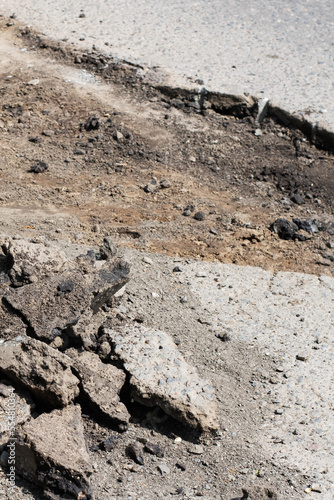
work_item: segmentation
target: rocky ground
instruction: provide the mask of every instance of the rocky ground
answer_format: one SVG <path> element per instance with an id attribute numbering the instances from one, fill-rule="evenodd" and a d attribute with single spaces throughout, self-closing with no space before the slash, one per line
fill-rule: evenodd
<path id="1" fill-rule="evenodd" d="M 317 147 L 273 114 L 256 123 L 257 105 L 251 100 L 207 96 L 199 81 L 196 93 L 161 85 L 161 75 L 142 68 L 110 61 L 96 52 L 81 54 L 65 43 L 55 44 L 8 19 L 2 19 L 0 52 L 1 150 L 0 234 L 3 251 L 0 271 L 2 304 L 1 333 L 4 344 L 0 361 L 3 412 L 13 383 L 22 401 L 23 414 L 18 423 L 22 471 L 31 482 L 16 477 L 18 487 L 13 494 L 6 482 L 6 439 L 2 440 L 3 498 L 65 498 L 62 488 L 70 498 L 153 498 L 167 497 L 219 499 L 246 498 L 325 498 L 330 487 L 330 406 L 331 368 L 324 375 L 316 371 L 330 360 L 330 311 L 311 318 L 314 297 L 305 298 L 312 279 L 289 275 L 290 291 L 282 293 L 284 277 L 280 270 L 313 274 L 319 303 L 333 296 L 334 227 L 333 216 L 333 157 L 328 150 Z M 208 399 L 185 409 L 184 401 L 157 380 L 145 387 L 145 363 L 133 366 L 133 362 L 176 348 L 170 355 L 182 365 L 170 379 L 183 378 L 181 385 L 196 379 Z M 307 368 L 322 382 L 309 393 L 306 386 L 295 387 Z M 288 301 L 300 307 L 293 322 L 282 326 Z M 250 269 L 223 267 L 231 263 L 262 267 L 261 278 L 249 278 Z M 130 263 L 131 281 L 126 264 L 115 260 L 113 243 Z M 161 339 L 145 351 L 145 336 Z M 259 302 L 252 303 L 255 286 L 261 289 Z M 274 336 L 254 341 L 266 328 Z M 293 350 L 286 330 L 296 333 Z M 127 282 L 125 293 L 119 298 L 113 296 Z M 67 438 L 58 443 L 63 428 L 69 429 Z M 229 273 L 237 276 L 237 286 L 228 280 Z M 47 466 L 41 464 L 41 456 L 47 453 Z M 111 379 L 112 391 L 105 393 Z M 216 395 L 211 399 L 211 384 Z"/>

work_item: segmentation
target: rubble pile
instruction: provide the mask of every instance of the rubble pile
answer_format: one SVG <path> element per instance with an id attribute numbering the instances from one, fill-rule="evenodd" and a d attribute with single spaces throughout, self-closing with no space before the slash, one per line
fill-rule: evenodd
<path id="1" fill-rule="evenodd" d="M 82 413 L 89 411 L 91 416 L 122 432 L 127 430 L 131 416 L 126 405 L 121 399 L 121 393 L 146 406 L 157 406 L 182 423 L 201 430 L 212 430 L 216 428 L 216 401 L 214 391 L 210 384 L 199 377 L 195 369 L 186 363 L 171 338 L 165 332 L 131 324 L 115 328 L 103 319 L 101 308 L 113 308 L 130 278 L 130 265 L 120 258 L 110 238 L 106 238 L 98 251 L 90 250 L 85 254 L 74 257 L 66 256 L 64 252 L 51 243 L 15 238 L 2 237 L 0 262 L 0 459 L 3 466 L 8 466 L 12 442 L 15 438 L 16 471 L 25 478 L 41 486 L 45 498 L 91 499 L 95 496 L 89 483 L 93 470 L 86 442 Z M 12 423 L 8 409 L 12 395 L 15 394 L 15 427 Z"/>

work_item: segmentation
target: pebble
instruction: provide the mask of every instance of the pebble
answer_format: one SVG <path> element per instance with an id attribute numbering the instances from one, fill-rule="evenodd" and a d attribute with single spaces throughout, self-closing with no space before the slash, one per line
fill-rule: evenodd
<path id="1" fill-rule="evenodd" d="M 283 414 L 283 410 L 281 409 L 276 409 L 275 412 L 275 414 L 279 415 Z"/>
<path id="2" fill-rule="evenodd" d="M 158 445 L 151 443 L 147 442 L 145 445 L 144 450 L 147 452 L 160 458 L 163 458 L 165 453 L 165 449 L 162 447 Z"/>
<path id="3" fill-rule="evenodd" d="M 206 214 L 202 211 L 200 211 L 195 213 L 194 218 L 196 220 L 201 221 L 205 220 L 206 216 Z"/>
<path id="4" fill-rule="evenodd" d="M 186 469 L 186 465 L 181 462 L 178 462 L 174 465 L 176 465 L 176 467 L 183 471 L 187 470 Z"/>
<path id="5" fill-rule="evenodd" d="M 124 139 L 124 135 L 119 131 L 116 130 L 114 134 L 113 133 L 113 137 L 116 141 L 120 142 Z"/>
<path id="6" fill-rule="evenodd" d="M 166 475 L 170 473 L 170 468 L 165 464 L 160 464 L 158 467 L 158 469 L 162 475 Z"/>
<path id="7" fill-rule="evenodd" d="M 297 357 L 296 358 L 297 360 L 305 362 L 308 358 L 310 356 L 307 356 L 303 354 L 299 354 L 295 356 Z"/>
<path id="8" fill-rule="evenodd" d="M 209 232 L 212 234 L 217 235 L 217 231 L 213 228 L 210 228 Z"/>
<path id="9" fill-rule="evenodd" d="M 169 180 L 165 179 L 160 182 L 160 186 L 163 190 L 164 189 L 171 187 L 171 182 Z"/>
<path id="10" fill-rule="evenodd" d="M 181 298 L 180 301 L 182 304 L 189 302 L 188 301 L 187 297 L 185 296 Z"/>
<path id="11" fill-rule="evenodd" d="M 39 161 L 39 162 L 32 166 L 30 170 L 30 172 L 37 173 L 44 173 L 47 169 L 48 171 L 48 167 L 47 163 L 43 162 L 44 161 Z"/>
<path id="12" fill-rule="evenodd" d="M 204 453 L 204 449 L 203 446 L 197 444 L 188 448 L 188 452 L 190 453 L 199 455 Z"/>
<path id="13" fill-rule="evenodd" d="M 297 194 L 295 194 L 290 197 L 292 198 L 290 198 L 293 203 L 300 205 L 305 203 L 304 199 L 301 195 Z"/>
<path id="14" fill-rule="evenodd" d="M 315 483 L 311 485 L 311 490 L 318 493 L 322 493 L 322 489 L 320 485 Z"/>
<path id="15" fill-rule="evenodd" d="M 256 129 L 254 132 L 254 135 L 258 137 L 258 136 L 262 136 L 262 131 L 260 129 Z"/>
<path id="16" fill-rule="evenodd" d="M 135 442 L 135 443 L 130 444 L 127 449 L 127 452 L 130 457 L 137 463 L 140 465 L 144 465 L 144 460 L 141 447 L 140 447 L 138 443 Z"/>
<path id="17" fill-rule="evenodd" d="M 188 217 L 190 216 L 192 212 L 189 210 L 184 210 L 183 214 L 181 215 Z"/>
<path id="18" fill-rule="evenodd" d="M 152 294 L 152 298 L 157 299 L 155 298 L 159 298 L 159 294 L 155 293 L 157 292 L 152 292 L 151 296 Z"/>
<path id="19" fill-rule="evenodd" d="M 147 193 L 155 193 L 157 190 L 157 184 L 153 182 L 150 182 L 152 183 L 148 183 L 144 188 L 144 191 Z"/>
<path id="20" fill-rule="evenodd" d="M 142 260 L 143 262 L 148 264 L 150 265 L 154 264 L 153 263 L 152 259 L 148 258 L 150 257 L 144 256 Z"/>
<path id="21" fill-rule="evenodd" d="M 207 273 L 206 273 L 203 271 L 198 271 L 195 276 L 197 277 L 201 277 L 203 278 L 207 277 Z"/>
<path id="22" fill-rule="evenodd" d="M 177 444 L 182 442 L 182 438 L 180 437 L 176 437 L 174 441 L 174 443 L 176 443 Z"/>
<path id="23" fill-rule="evenodd" d="M 179 266 L 175 266 L 173 269 L 174 274 L 176 272 L 182 272 L 182 270 Z"/>
<path id="24" fill-rule="evenodd" d="M 217 333 L 216 336 L 218 338 L 222 341 L 225 342 L 227 342 L 231 340 L 231 337 L 225 332 L 225 333 L 221 334 L 223 333 Z"/>

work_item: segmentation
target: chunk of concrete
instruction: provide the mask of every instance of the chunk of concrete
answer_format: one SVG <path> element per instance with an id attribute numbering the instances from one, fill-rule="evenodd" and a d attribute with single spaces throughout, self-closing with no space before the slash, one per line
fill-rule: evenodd
<path id="1" fill-rule="evenodd" d="M 101 361 L 98 355 L 85 351 L 80 353 L 73 348 L 66 351 L 66 354 L 71 357 L 75 371 L 81 382 L 83 392 L 91 407 L 98 413 L 112 423 L 124 424 L 126 425 L 129 421 L 130 416 L 124 404 L 120 402 L 119 395 L 121 390 L 125 382 L 126 374 L 121 370 L 110 364 L 106 364 Z"/>
<path id="2" fill-rule="evenodd" d="M 110 266 L 106 265 L 102 268 L 84 275 L 80 270 L 68 271 L 60 275 L 51 277 L 15 290 L 10 290 L 3 299 L 5 305 L 24 319 L 28 326 L 33 329 L 33 334 L 42 340 L 51 341 L 64 331 L 70 329 L 77 324 L 82 315 L 91 315 L 96 313 L 103 304 L 108 302 L 128 281 L 130 276 L 130 269 L 127 263 L 119 261 Z M 71 330 L 74 337 L 76 332 Z"/>
<path id="3" fill-rule="evenodd" d="M 8 274 L 13 285 L 17 287 L 30 283 L 36 282 L 42 278 L 64 271 L 68 265 L 68 261 L 63 251 L 53 245 L 44 243 L 36 243 L 23 239 L 14 239 L 8 238 L 2 245 L 3 252 L 7 258 L 7 261 L 10 268 Z"/>
<path id="4" fill-rule="evenodd" d="M 0 382 L 0 451 L 3 447 L 12 438 L 14 438 L 16 429 L 19 424 L 23 424 L 31 418 L 31 412 L 35 406 L 33 401 L 28 392 L 14 387 L 9 380 L 1 379 Z"/>
<path id="5" fill-rule="evenodd" d="M 89 484 L 89 478 L 92 473 L 92 468 L 84 437 L 84 430 L 81 415 L 81 410 L 79 406 L 71 405 L 63 409 L 45 413 L 25 424 L 18 431 L 18 439 L 16 443 L 16 467 L 19 474 L 31 481 L 37 483 L 61 498 L 89 500 L 93 498 L 91 488 Z"/>
<path id="6" fill-rule="evenodd" d="M 123 329 L 118 331 L 105 327 L 104 332 L 110 337 L 115 353 L 123 363 L 125 369 L 130 375 L 130 382 L 133 398 L 142 404 L 149 406 L 159 406 L 168 414 L 186 424 L 206 430 L 217 428 L 216 412 L 217 408 L 214 388 L 205 380 L 200 378 L 195 368 L 191 367 L 185 360 L 170 337 L 164 332 L 140 326 L 127 326 Z"/>
<path id="7" fill-rule="evenodd" d="M 0 372 L 17 384 L 29 390 L 33 396 L 44 403 L 47 407 L 56 408 L 63 407 L 69 404 L 79 393 L 78 385 L 79 381 L 71 371 L 71 359 L 64 354 L 50 347 L 44 343 L 28 337 L 20 337 L 11 341 L 2 342 L 0 353 Z"/>

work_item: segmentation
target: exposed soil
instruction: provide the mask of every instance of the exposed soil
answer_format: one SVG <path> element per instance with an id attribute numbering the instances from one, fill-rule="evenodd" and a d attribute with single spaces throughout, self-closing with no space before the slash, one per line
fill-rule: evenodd
<path id="1" fill-rule="evenodd" d="M 226 116 L 214 110 L 211 104 L 192 100 L 184 93 L 162 92 L 141 78 L 141 68 L 107 63 L 98 53 L 83 55 L 63 44 L 54 44 L 2 18 L 0 36 L 0 132 L 1 142 L 0 179 L 0 232 L 90 246 L 99 245 L 104 235 L 113 235 L 118 246 L 175 257 L 184 257 L 262 267 L 267 270 L 334 275 L 334 228 L 333 223 L 334 157 L 308 142 L 299 131 L 290 130 L 271 118 L 264 119 L 259 136 L 252 109 L 231 108 Z M 205 455 L 187 453 L 191 442 L 196 442 L 197 436 L 159 414 L 134 406 L 132 414 L 137 415 L 127 433 L 115 437 L 115 449 L 111 455 L 101 449 L 92 451 L 96 472 L 93 481 L 98 498 L 130 498 L 153 499 L 165 496 L 203 497 L 208 499 L 241 497 L 243 484 L 260 480 L 287 498 L 300 498 L 309 481 L 295 470 L 286 471 L 282 465 L 263 455 L 255 431 L 265 412 L 256 402 L 257 397 L 267 398 L 264 385 L 254 400 L 249 395 L 251 380 L 269 380 L 274 372 L 271 360 L 253 350 L 251 357 L 244 345 L 227 342 L 221 358 L 224 369 L 217 377 L 215 385 L 228 384 L 230 397 L 225 402 L 221 433 L 204 439 Z M 176 314 L 165 329 L 176 334 L 192 355 L 191 361 L 204 375 L 214 358 L 204 352 L 206 339 L 198 346 L 192 342 L 204 332 L 198 321 L 195 304 L 180 320 Z M 136 465 L 125 454 L 126 446 L 136 439 L 152 440 L 166 448 L 167 461 L 176 465 L 170 474 L 158 472 L 159 458 L 146 453 L 145 466 Z M 313 233 L 299 228 L 291 240 L 282 239 L 269 227 L 279 218 L 315 221 Z M 87 437 L 89 446 L 97 445 L 113 433 L 87 416 Z M 236 440 L 229 431 L 229 424 L 239 418 L 241 430 Z M 167 324 L 171 311 L 149 320 L 163 328 L 162 319 Z M 17 498 L 31 498 L 31 487 L 26 485 Z M 134 275 L 132 288 L 139 294 L 141 282 Z M 240 401 L 245 405 L 241 417 L 235 409 Z M 197 212 L 204 212 L 203 221 L 193 218 Z M 173 442 L 176 436 L 183 436 L 182 444 Z M 222 340 L 215 339 L 217 350 Z M 185 471 L 175 463 L 185 464 Z"/>

